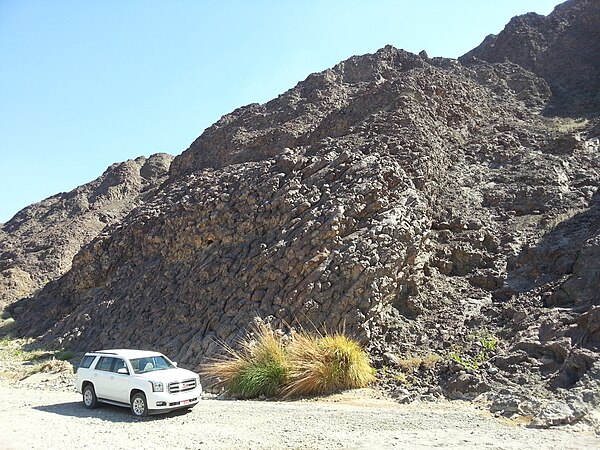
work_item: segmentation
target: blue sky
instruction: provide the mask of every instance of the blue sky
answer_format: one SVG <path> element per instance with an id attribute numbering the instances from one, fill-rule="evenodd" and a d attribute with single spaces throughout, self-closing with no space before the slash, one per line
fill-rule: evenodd
<path id="1" fill-rule="evenodd" d="M 550 13 L 559 0 L 289 0 L 154 1 L 150 0 L 0 0 L 0 222 L 5 222 L 22 208 L 59 192 L 68 191 L 99 176 L 111 163 L 163 151 L 175 155 L 184 151 L 201 132 L 225 114 L 242 105 L 270 100 L 316 71 L 323 70 L 350 56 L 374 52 L 388 43 L 415 53 L 425 49 L 430 56 L 457 57 L 479 44 L 487 34 L 499 32 L 512 16 L 527 12 Z"/>

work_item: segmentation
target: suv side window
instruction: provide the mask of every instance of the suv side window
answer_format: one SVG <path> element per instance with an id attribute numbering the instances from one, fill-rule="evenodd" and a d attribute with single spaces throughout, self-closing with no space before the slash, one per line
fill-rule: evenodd
<path id="1" fill-rule="evenodd" d="M 96 365 L 96 369 L 98 370 L 107 371 L 111 371 L 111 367 L 114 361 L 114 358 L 110 357 L 101 357 L 97 364 Z"/>
<path id="2" fill-rule="evenodd" d="M 119 369 L 123 368 L 127 368 L 125 361 L 119 358 L 114 358 L 115 361 L 114 364 L 112 368 L 112 372 L 118 372 Z"/>
<path id="3" fill-rule="evenodd" d="M 86 369 L 90 367 L 95 358 L 95 356 L 87 355 L 83 357 L 80 363 L 79 367 Z"/>

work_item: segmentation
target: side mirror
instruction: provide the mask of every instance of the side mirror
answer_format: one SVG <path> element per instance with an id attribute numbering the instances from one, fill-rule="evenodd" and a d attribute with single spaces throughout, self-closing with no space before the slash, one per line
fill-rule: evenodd
<path id="1" fill-rule="evenodd" d="M 118 374 L 123 374 L 128 375 L 129 373 L 128 369 L 124 367 L 123 368 L 119 368 L 117 371 Z"/>
<path id="2" fill-rule="evenodd" d="M 177 362 L 173 362 L 173 365 L 176 367 L 178 367 L 178 363 Z"/>

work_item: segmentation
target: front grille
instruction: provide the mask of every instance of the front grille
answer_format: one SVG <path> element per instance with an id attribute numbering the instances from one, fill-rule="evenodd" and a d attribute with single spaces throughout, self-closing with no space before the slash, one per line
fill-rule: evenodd
<path id="1" fill-rule="evenodd" d="M 195 389 L 197 384 L 195 379 L 190 379 L 179 382 L 175 382 L 169 383 L 168 387 L 169 393 L 177 393 L 189 391 Z"/>

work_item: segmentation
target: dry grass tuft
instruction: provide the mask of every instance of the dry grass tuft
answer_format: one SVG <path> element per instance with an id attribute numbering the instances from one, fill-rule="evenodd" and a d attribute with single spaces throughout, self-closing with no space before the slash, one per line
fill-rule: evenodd
<path id="1" fill-rule="evenodd" d="M 70 374 L 74 373 L 74 369 L 72 364 L 66 361 L 55 359 L 51 360 L 39 365 L 34 372 L 49 373 L 66 373 Z"/>
<path id="2" fill-rule="evenodd" d="M 575 132 L 581 130 L 585 128 L 589 122 L 589 119 L 579 118 L 570 118 L 555 117 L 547 119 L 551 126 L 560 132 L 566 133 L 569 132 Z"/>
<path id="3" fill-rule="evenodd" d="M 420 369 L 428 370 L 432 368 L 439 362 L 442 360 L 441 356 L 434 353 L 428 353 L 422 356 L 413 355 L 398 359 L 397 363 L 400 369 L 405 372 L 410 373 Z"/>
<path id="4" fill-rule="evenodd" d="M 369 363 L 368 356 L 362 349 L 358 343 L 340 334 L 330 336 L 316 337 L 302 332 L 294 336 L 287 348 L 290 368 L 289 375 L 289 381 L 283 390 L 285 397 L 308 395 L 323 394 L 346 388 L 359 388 L 364 387 L 375 380 L 373 370 Z"/>

